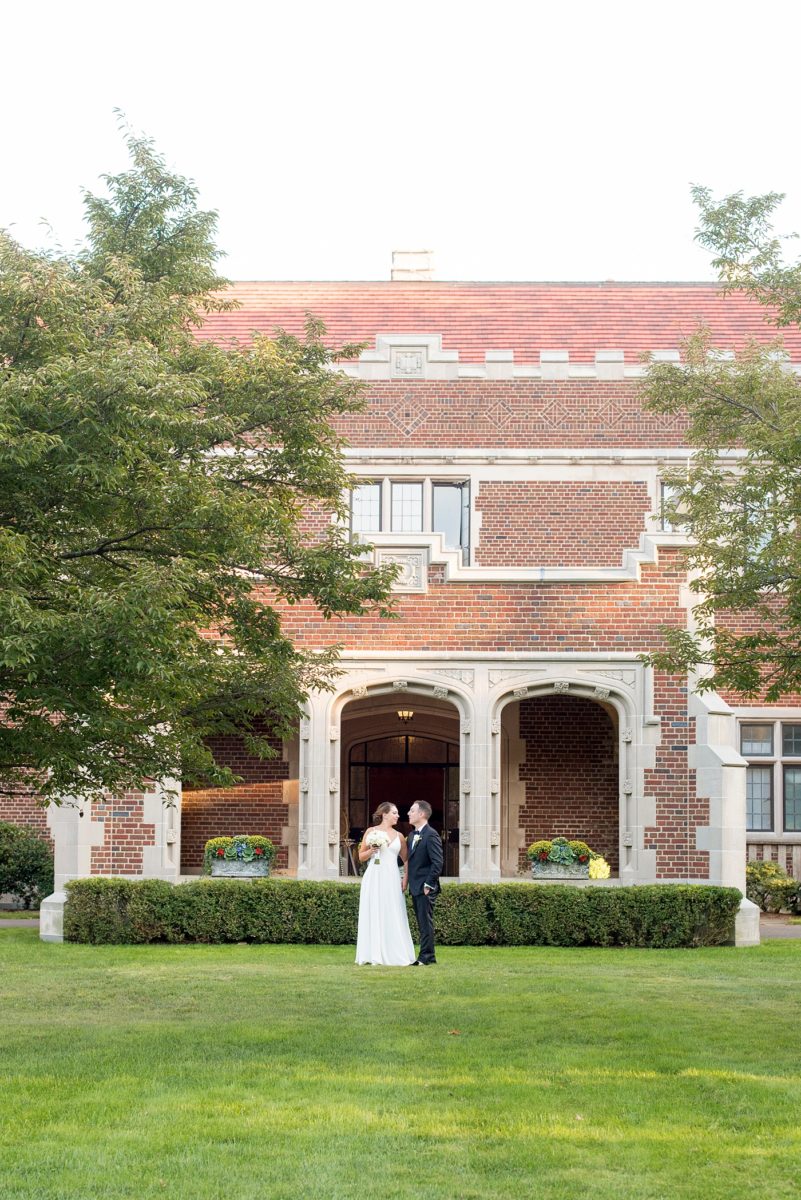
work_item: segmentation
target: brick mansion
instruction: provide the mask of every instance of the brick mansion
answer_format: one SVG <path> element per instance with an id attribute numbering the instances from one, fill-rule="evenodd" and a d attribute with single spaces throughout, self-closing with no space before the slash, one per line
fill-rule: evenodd
<path id="1" fill-rule="evenodd" d="M 614 884 L 691 881 L 744 887 L 747 857 L 774 857 L 801 876 L 801 697 L 768 705 L 693 690 L 690 680 L 646 667 L 641 656 L 661 645 L 663 626 L 686 627 L 693 617 L 681 536 L 663 520 L 664 476 L 687 461 L 686 423 L 644 410 L 639 390 L 644 356 L 679 361 L 681 340 L 705 323 L 718 350 L 736 354 L 746 341 L 773 339 L 759 307 L 710 283 L 441 283 L 402 269 L 388 282 L 238 283 L 231 288 L 239 308 L 210 316 L 199 337 L 220 339 L 282 329 L 301 334 L 307 311 L 324 320 L 331 341 L 368 346 L 341 369 L 365 381 L 366 407 L 340 421 L 348 469 L 357 480 L 349 500 L 352 533 L 373 545 L 375 562 L 397 564 L 395 620 L 372 615 L 325 622 L 311 604 L 286 608 L 283 626 L 304 647 L 342 644 L 341 672 L 332 691 L 311 695 L 294 739 L 276 745 L 277 757 L 264 761 L 248 756 L 238 738 L 219 739 L 214 753 L 242 778 L 234 789 L 183 789 L 177 806 L 164 806 L 161 785 L 89 806 L 81 817 L 70 805 L 43 811 L 23 800 L 5 801 L 0 817 L 37 825 L 56 842 L 57 891 L 67 878 L 96 874 L 178 878 L 199 873 L 205 840 L 218 834 L 265 833 L 280 847 L 276 869 L 303 879 L 334 879 L 354 873 L 352 850 L 378 802 L 428 800 L 444 844 L 447 878 L 490 883 L 521 874 L 530 842 L 558 835 L 581 838 L 609 860 Z M 785 340 L 792 364 L 801 363 L 801 334 L 789 329 Z"/>

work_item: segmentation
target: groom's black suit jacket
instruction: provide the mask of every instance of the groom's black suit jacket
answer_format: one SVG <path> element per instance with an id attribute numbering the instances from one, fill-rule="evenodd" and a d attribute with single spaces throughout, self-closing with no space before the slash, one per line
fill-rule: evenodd
<path id="1" fill-rule="evenodd" d="M 413 850 L 415 829 L 408 836 L 408 870 L 409 892 L 413 896 L 422 894 L 426 885 L 435 893 L 439 890 L 439 878 L 442 872 L 444 863 L 442 844 L 439 834 L 427 823 L 420 831 L 420 840 Z"/>

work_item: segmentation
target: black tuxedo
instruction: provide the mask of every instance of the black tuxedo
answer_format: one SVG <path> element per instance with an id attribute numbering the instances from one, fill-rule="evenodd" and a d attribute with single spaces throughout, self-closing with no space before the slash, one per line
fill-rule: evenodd
<path id="1" fill-rule="evenodd" d="M 440 889 L 439 878 L 443 869 L 444 860 L 442 844 L 439 834 L 427 823 L 419 832 L 419 840 L 415 841 L 418 832 L 413 830 L 408 836 L 408 883 L 420 932 L 420 944 L 419 961 L 426 963 L 435 961 L 433 918 L 434 901 Z M 425 887 L 431 889 L 426 893 Z"/>

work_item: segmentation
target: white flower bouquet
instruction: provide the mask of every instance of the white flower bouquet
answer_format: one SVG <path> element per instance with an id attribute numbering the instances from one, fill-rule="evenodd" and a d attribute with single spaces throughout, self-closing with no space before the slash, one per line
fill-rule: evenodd
<path id="1" fill-rule="evenodd" d="M 376 864 L 380 863 L 380 850 L 389 846 L 389 839 L 386 833 L 381 830 L 372 830 L 366 835 L 365 842 L 366 846 L 377 847 L 377 853 L 373 856 L 371 861 L 375 862 Z"/>

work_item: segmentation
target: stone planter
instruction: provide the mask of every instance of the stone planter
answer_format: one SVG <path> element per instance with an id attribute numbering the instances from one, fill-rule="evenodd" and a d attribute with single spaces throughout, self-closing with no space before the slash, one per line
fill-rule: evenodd
<path id="1" fill-rule="evenodd" d="M 579 864 L 567 865 L 550 862 L 533 861 L 531 867 L 533 879 L 567 880 L 572 879 L 589 879 L 589 864 Z"/>
<path id="2" fill-rule="evenodd" d="M 237 859 L 223 859 L 211 858 L 211 873 L 212 877 L 246 878 L 265 877 L 270 874 L 270 862 L 263 860 L 254 860 L 249 862 Z"/>

